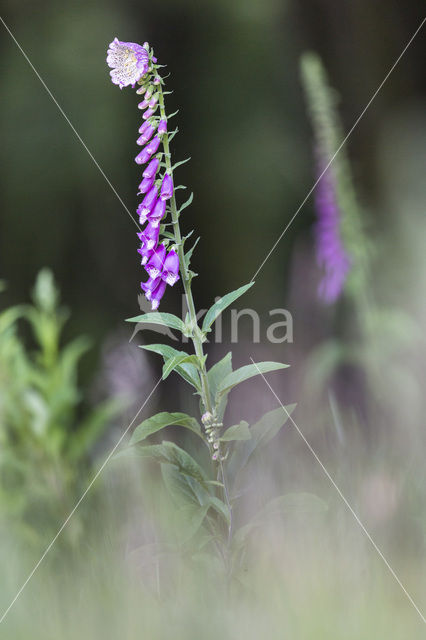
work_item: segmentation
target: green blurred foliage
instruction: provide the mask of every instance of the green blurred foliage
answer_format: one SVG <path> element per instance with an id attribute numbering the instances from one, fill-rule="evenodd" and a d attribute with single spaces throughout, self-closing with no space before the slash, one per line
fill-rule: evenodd
<path id="1" fill-rule="evenodd" d="M 120 406 L 119 399 L 113 399 L 94 408 L 82 408 L 82 395 L 78 385 L 77 369 L 81 358 L 90 347 L 86 338 L 78 338 L 64 345 L 61 341 L 61 333 L 68 314 L 59 307 L 59 294 L 50 271 L 45 269 L 38 274 L 33 293 L 33 304 L 7 308 L 0 313 L 0 520 L 1 526 L 15 528 L 23 538 L 36 545 L 44 542 L 48 533 L 55 533 L 60 519 L 68 514 L 89 481 L 91 470 L 90 454 Z M 80 520 L 78 515 L 67 533 L 70 539 L 78 537 Z M 18 323 L 25 323 L 31 332 L 26 341 L 23 337 Z"/>

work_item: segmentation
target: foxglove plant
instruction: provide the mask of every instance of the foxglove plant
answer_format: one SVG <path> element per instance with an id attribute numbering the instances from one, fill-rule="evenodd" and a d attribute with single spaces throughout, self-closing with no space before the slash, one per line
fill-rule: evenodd
<path id="1" fill-rule="evenodd" d="M 109 47 L 107 59 L 112 81 L 121 88 L 131 86 L 143 99 L 137 106 L 143 112 L 136 142 L 141 148 L 134 161 L 144 167 L 137 193 L 143 197 L 137 208 L 140 225 L 147 225 L 139 232 L 141 264 L 148 277 L 141 284 L 142 291 L 151 303 L 153 312 L 130 318 L 130 322 L 161 325 L 179 331 L 191 340 L 194 350 L 192 354 L 162 344 L 142 345 L 146 349 L 156 352 L 164 358 L 163 379 L 175 372 L 194 388 L 200 399 L 200 419 L 181 413 L 160 413 L 146 420 L 135 429 L 129 444 L 130 451 L 159 460 L 167 489 L 173 487 L 172 496 L 178 492 L 192 510 L 198 528 L 203 526 L 213 532 L 214 541 L 220 538 L 219 550 L 229 572 L 235 527 L 233 491 L 238 474 L 260 444 L 265 444 L 285 423 L 293 407 L 288 407 L 287 413 L 280 409 L 270 412 L 258 424 L 251 427 L 244 421 L 225 430 L 224 417 L 229 392 L 238 384 L 258 374 L 281 369 L 288 365 L 266 362 L 244 366 L 233 372 L 231 352 L 208 370 L 203 345 L 216 320 L 224 310 L 252 286 L 252 282 L 220 298 L 208 311 L 200 327 L 198 322 L 191 286 L 195 274 L 189 267 L 195 244 L 187 250 L 186 245 L 192 232 L 183 237 L 180 225 L 181 214 L 192 202 L 192 195 L 178 207 L 175 191 L 183 186 L 174 187 L 174 171 L 187 160 L 173 164 L 170 144 L 178 130 L 169 131 L 169 122 L 174 115 L 166 112 L 165 98 L 168 94 L 157 60 L 148 44 L 121 42 L 116 37 Z M 208 463 L 202 464 L 172 442 L 164 442 L 160 445 L 144 445 L 144 439 L 166 427 L 173 425 L 185 428 L 196 434 L 208 449 Z M 169 286 L 173 286 L 181 281 L 189 310 L 185 319 L 157 310 Z M 241 544 L 246 534 L 242 533 L 237 537 Z"/>

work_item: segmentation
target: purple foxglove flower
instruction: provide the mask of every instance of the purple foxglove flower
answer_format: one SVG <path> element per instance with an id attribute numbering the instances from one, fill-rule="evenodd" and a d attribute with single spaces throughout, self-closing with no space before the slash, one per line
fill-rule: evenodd
<path id="1" fill-rule="evenodd" d="M 154 251 L 154 249 L 149 250 L 144 247 L 140 247 L 142 248 L 137 249 L 137 251 L 141 256 L 141 265 L 144 266 L 148 262 L 152 255 Z"/>
<path id="2" fill-rule="evenodd" d="M 329 167 L 318 183 L 315 194 L 315 202 L 317 214 L 317 221 L 315 229 L 316 235 L 316 249 L 317 261 L 323 272 L 323 276 L 318 288 L 319 297 L 326 303 L 332 303 L 336 301 L 342 292 L 345 281 L 350 268 L 350 259 L 346 251 L 341 237 L 340 220 L 341 214 L 336 195 L 336 186 L 332 171 Z M 325 161 L 320 160 L 318 174 L 322 175 Z"/>
<path id="3" fill-rule="evenodd" d="M 135 161 L 138 164 L 142 164 L 146 163 L 157 150 L 159 146 L 160 142 L 160 138 L 156 135 L 149 143 L 149 144 L 145 146 L 143 150 L 136 156 Z"/>
<path id="4" fill-rule="evenodd" d="M 139 194 L 143 194 L 148 193 L 148 192 L 152 187 L 154 182 L 154 178 L 144 178 L 139 185 L 138 190 L 139 188 L 138 192 Z"/>
<path id="5" fill-rule="evenodd" d="M 137 213 L 140 217 L 140 223 L 142 224 L 145 222 L 151 211 L 155 205 L 157 198 L 157 189 L 154 185 L 150 190 L 145 196 L 143 200 L 139 205 L 137 209 Z"/>
<path id="6" fill-rule="evenodd" d="M 153 114 L 155 110 L 155 109 L 152 108 L 148 108 L 143 114 L 143 116 L 142 116 L 144 120 L 148 120 Z"/>
<path id="7" fill-rule="evenodd" d="M 137 144 L 141 146 L 142 145 L 147 143 L 150 139 L 155 131 L 155 127 L 151 125 L 149 125 L 140 136 L 137 140 Z"/>
<path id="8" fill-rule="evenodd" d="M 160 196 L 161 200 L 166 200 L 171 198 L 173 194 L 173 182 L 172 178 L 169 174 L 165 174 L 164 178 L 162 183 Z"/>
<path id="9" fill-rule="evenodd" d="M 146 129 L 150 126 L 150 123 L 148 122 L 143 122 L 141 126 L 140 126 L 138 131 L 139 131 L 140 134 L 143 134 Z"/>
<path id="10" fill-rule="evenodd" d="M 164 245 L 160 243 L 157 247 L 151 256 L 149 260 L 145 266 L 145 268 L 150 278 L 156 278 L 160 276 L 162 272 L 164 260 L 166 256 L 166 249 Z"/>
<path id="11" fill-rule="evenodd" d="M 110 73 L 112 82 L 122 88 L 130 85 L 134 86 L 148 70 L 149 64 L 149 56 L 146 48 L 138 44 L 129 42 L 123 42 L 115 38 L 110 44 L 107 52 L 107 56 L 106 60 L 108 65 L 112 70 Z"/>
<path id="12" fill-rule="evenodd" d="M 158 99 L 157 95 L 154 95 L 149 102 L 149 106 L 152 110 L 157 105 L 158 101 Z"/>
<path id="13" fill-rule="evenodd" d="M 151 251 L 157 246 L 159 237 L 159 227 L 155 227 L 149 222 L 145 229 L 140 233 L 137 234 L 141 242 L 141 250 Z"/>
<path id="14" fill-rule="evenodd" d="M 167 255 L 164 261 L 162 274 L 161 275 L 162 278 L 168 285 L 173 286 L 179 278 L 179 258 L 176 252 L 172 249 Z"/>
<path id="15" fill-rule="evenodd" d="M 152 310 L 157 310 L 159 306 L 161 299 L 163 296 L 167 285 L 160 277 L 154 278 L 150 277 L 146 283 L 141 283 L 141 287 L 145 294 L 147 300 L 151 301 L 151 306 Z"/>
<path id="16" fill-rule="evenodd" d="M 148 217 L 151 224 L 155 227 L 159 226 L 161 220 L 164 216 L 166 208 L 166 202 L 158 199 L 156 203 Z"/>
<path id="17" fill-rule="evenodd" d="M 155 175 L 158 169 L 159 165 L 160 162 L 158 158 L 154 158 L 149 164 L 144 171 L 143 174 L 144 177 L 151 178 L 155 177 Z"/>
<path id="18" fill-rule="evenodd" d="M 142 86 L 136 90 L 136 92 L 138 95 L 142 95 L 146 92 L 147 88 L 148 87 Z"/>
<path id="19" fill-rule="evenodd" d="M 158 134 L 162 135 L 163 134 L 167 132 L 167 121 L 164 119 L 160 121 L 158 127 Z"/>
<path id="20" fill-rule="evenodd" d="M 160 77 L 156 76 L 153 81 L 154 86 L 155 85 L 159 85 L 161 81 Z"/>
<path id="21" fill-rule="evenodd" d="M 145 98 L 142 102 L 138 103 L 138 109 L 143 110 L 147 108 L 149 104 L 149 100 L 148 100 Z"/>
<path id="22" fill-rule="evenodd" d="M 150 99 L 152 96 L 153 92 L 153 88 L 151 87 L 150 86 L 147 90 L 145 95 L 145 99 L 150 100 Z"/>

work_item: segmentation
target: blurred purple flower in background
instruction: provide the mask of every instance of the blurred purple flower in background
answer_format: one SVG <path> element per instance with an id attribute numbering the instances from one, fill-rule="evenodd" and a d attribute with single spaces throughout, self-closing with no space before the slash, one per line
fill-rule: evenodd
<path id="1" fill-rule="evenodd" d="M 318 288 L 318 295 L 326 303 L 330 304 L 336 301 L 342 292 L 351 264 L 350 259 L 345 249 L 341 233 L 341 214 L 337 199 L 335 178 L 330 167 L 323 174 L 325 161 L 321 158 L 318 164 L 318 176 L 322 176 L 315 189 L 315 204 L 317 216 L 317 221 L 315 227 L 317 262 L 323 271 L 323 275 Z"/>

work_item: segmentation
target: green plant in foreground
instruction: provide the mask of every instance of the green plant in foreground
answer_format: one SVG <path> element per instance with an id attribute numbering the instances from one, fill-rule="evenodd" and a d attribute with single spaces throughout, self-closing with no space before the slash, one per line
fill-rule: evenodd
<path id="1" fill-rule="evenodd" d="M 90 470 L 89 453 L 118 410 L 118 401 L 105 403 L 94 409 L 82 410 L 81 395 L 77 382 L 77 368 L 82 355 L 88 350 L 88 340 L 80 337 L 61 347 L 61 333 L 68 314 L 58 306 L 59 298 L 51 272 L 45 269 L 38 274 L 33 293 L 33 304 L 4 309 L 0 315 L 0 517 L 9 526 L 16 526 L 26 540 L 38 544 L 48 529 L 56 532 L 61 513 L 66 517 L 87 484 Z M 18 331 L 18 321 L 26 323 L 30 327 L 33 352 L 28 349 Z M 80 529 L 78 516 L 67 534 L 75 539 Z"/>
<path id="2" fill-rule="evenodd" d="M 116 38 L 110 45 L 107 58 L 113 82 L 121 87 L 138 84 L 137 94 L 144 96 L 139 106 L 144 112 L 137 143 L 145 146 L 135 159 L 139 165 L 148 163 L 138 190 L 145 196 L 138 208 L 141 224 L 148 224 L 138 236 L 141 241 L 139 252 L 149 280 L 141 285 L 154 311 L 129 319 L 134 323 L 165 326 L 179 332 L 191 340 L 195 353 L 190 353 L 162 344 L 155 344 L 142 347 L 163 356 L 163 380 L 173 372 L 182 377 L 200 398 L 201 420 L 183 413 L 160 413 L 146 420 L 135 429 L 130 442 L 130 452 L 145 458 L 152 458 L 160 463 L 165 485 L 183 510 L 192 535 L 203 528 L 230 570 L 232 552 L 244 539 L 249 529 L 236 530 L 234 514 L 237 476 L 259 446 L 269 441 L 285 423 L 293 407 L 272 411 L 251 427 L 244 421 L 226 428 L 224 418 L 229 394 L 236 386 L 258 374 L 283 369 L 288 365 L 272 362 L 252 364 L 233 370 L 231 352 L 211 367 L 207 367 L 207 358 L 203 346 L 216 320 L 224 310 L 246 292 L 254 283 L 250 283 L 220 298 L 207 312 L 200 327 L 198 322 L 191 286 L 192 279 L 196 274 L 189 268 L 194 246 L 185 248 L 190 234 L 182 236 L 180 225 L 181 212 L 192 202 L 192 195 L 179 207 L 176 197 L 177 190 L 185 188 L 181 185 L 174 187 L 174 171 L 182 162 L 173 164 L 169 145 L 178 130 L 169 132 L 168 124 L 174 114 L 166 114 L 164 79 L 160 74 L 161 68 L 148 45 L 121 42 Z M 171 425 L 190 431 L 199 438 L 208 454 L 197 461 L 186 451 L 172 442 L 164 441 L 160 444 L 145 444 L 146 438 Z M 173 286 L 180 277 L 185 294 L 188 312 L 184 320 L 172 314 L 156 312 L 168 285 Z M 201 536 L 202 545 L 206 545 L 206 538 Z"/>

